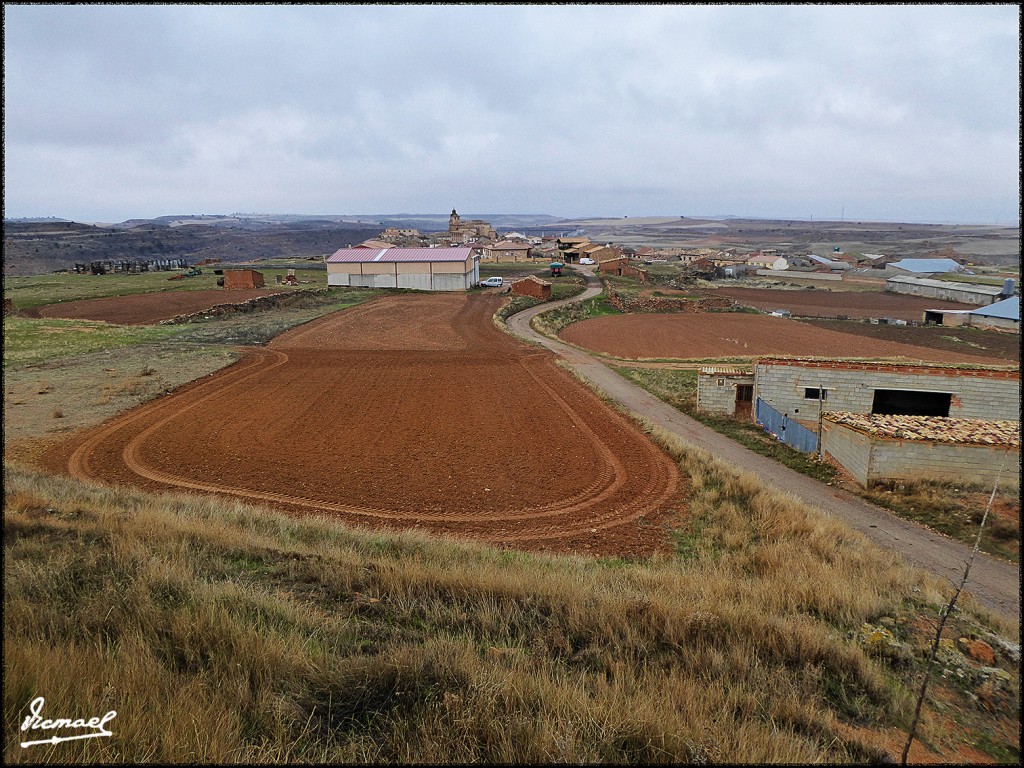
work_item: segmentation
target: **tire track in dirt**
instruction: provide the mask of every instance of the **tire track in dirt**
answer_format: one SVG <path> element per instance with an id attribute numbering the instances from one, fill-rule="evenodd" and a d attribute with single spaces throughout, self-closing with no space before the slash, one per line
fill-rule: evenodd
<path id="1" fill-rule="evenodd" d="M 229 496 L 270 504 L 291 512 L 329 514 L 360 524 L 423 528 L 440 533 L 529 548 L 641 556 L 666 546 L 665 531 L 657 522 L 678 509 L 680 477 L 676 465 L 641 433 L 553 363 L 553 356 L 512 340 L 493 326 L 490 316 L 498 304 L 492 298 L 405 296 L 380 300 L 295 328 L 221 373 L 101 426 L 84 438 L 66 460 L 66 469 L 75 477 Z M 435 451 L 443 452 L 446 438 L 460 441 L 458 448 L 475 456 L 487 450 L 493 438 L 532 481 L 521 484 L 501 474 L 507 488 L 487 488 L 499 501 L 453 498 L 448 505 L 418 504 L 413 488 L 409 502 L 374 504 L 360 497 L 359 488 L 340 483 L 336 493 L 317 480 L 315 457 L 310 453 L 309 483 L 293 483 L 294 490 L 280 492 L 266 476 L 247 477 L 267 448 L 247 445 L 247 441 L 279 441 L 290 454 L 343 424 L 315 421 L 320 411 L 357 430 L 378 420 L 386 424 L 338 447 L 359 448 L 344 455 L 348 464 L 365 465 L 410 442 L 395 442 L 394 428 L 403 426 L 400 418 L 386 423 L 391 401 L 416 401 L 418 389 L 438 378 L 451 379 L 450 390 L 465 393 L 467 414 L 488 414 L 498 404 L 506 405 L 498 434 L 487 434 L 488 422 L 445 423 Z M 368 397 L 367 419 L 349 421 L 337 407 L 342 395 Z M 569 454 L 573 472 L 554 476 L 554 490 L 535 475 Z M 516 441 L 514 436 L 529 426 L 549 456 L 534 456 L 526 438 Z M 472 464 L 482 488 L 491 463 L 483 459 Z M 418 315 L 422 321 L 408 333 L 394 327 Z M 222 415 L 236 405 L 243 413 L 232 424 Z M 474 395 L 475 388 L 513 389 L 488 396 Z M 381 384 L 378 395 L 365 393 L 368 380 Z M 369 488 L 383 477 L 371 467 Z M 180 453 L 190 435 L 197 444 Z M 280 414 L 301 401 L 291 417 Z M 420 427 L 429 441 L 430 420 Z M 289 423 L 300 412 L 301 429 Z M 369 329 L 362 339 L 354 330 Z"/>

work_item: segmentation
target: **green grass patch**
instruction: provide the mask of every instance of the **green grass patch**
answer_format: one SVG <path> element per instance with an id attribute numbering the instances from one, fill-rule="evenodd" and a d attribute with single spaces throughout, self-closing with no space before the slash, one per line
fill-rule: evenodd
<path id="1" fill-rule="evenodd" d="M 3 319 L 4 340 L 3 361 L 5 368 L 34 364 L 65 357 L 121 348 L 135 345 L 174 339 L 184 334 L 183 326 L 119 326 L 96 321 L 54 319 L 33 319 L 9 316 Z"/>
<path id="2" fill-rule="evenodd" d="M 202 275 L 178 280 L 167 280 L 179 271 L 126 274 L 93 275 L 69 273 L 4 278 L 4 295 L 11 299 L 16 309 L 20 310 L 54 303 L 166 291 L 217 290 L 217 277 L 211 268 L 204 268 Z"/>
<path id="3" fill-rule="evenodd" d="M 533 321 L 540 331 L 551 336 L 556 336 L 565 327 L 575 322 L 606 315 L 617 315 L 621 312 L 610 304 L 606 292 L 581 302 L 577 302 L 542 313 Z"/>

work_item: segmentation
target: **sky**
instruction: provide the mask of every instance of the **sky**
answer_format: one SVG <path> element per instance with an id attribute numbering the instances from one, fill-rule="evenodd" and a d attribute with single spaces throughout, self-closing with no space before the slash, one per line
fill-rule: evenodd
<path id="1" fill-rule="evenodd" d="M 547 214 L 561 217 L 724 216 L 1019 225 L 1020 206 L 1020 16 L 1016 5 L 405 5 L 4 5 L 4 217 L 52 216 L 96 223 L 196 213 L 396 214 L 449 212 Z"/>

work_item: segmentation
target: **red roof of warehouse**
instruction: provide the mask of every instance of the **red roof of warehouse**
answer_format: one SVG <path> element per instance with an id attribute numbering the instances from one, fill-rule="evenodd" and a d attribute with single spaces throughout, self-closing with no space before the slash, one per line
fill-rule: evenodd
<path id="1" fill-rule="evenodd" d="M 327 263 L 410 262 L 463 261 L 469 258 L 473 250 L 469 247 L 439 247 L 437 248 L 389 248 L 385 249 L 367 248 L 347 248 L 339 249 L 327 259 Z"/>

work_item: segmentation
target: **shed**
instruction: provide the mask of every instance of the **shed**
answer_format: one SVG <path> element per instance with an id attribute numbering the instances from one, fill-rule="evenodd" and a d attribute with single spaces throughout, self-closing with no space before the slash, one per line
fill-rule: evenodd
<path id="1" fill-rule="evenodd" d="M 888 267 L 915 274 L 938 274 L 952 272 L 965 271 L 961 265 L 953 259 L 943 258 L 921 258 L 915 259 L 911 258 L 889 263 Z"/>
<path id="2" fill-rule="evenodd" d="M 866 414 L 935 416 L 995 420 L 1018 419 L 1020 411 L 1020 370 L 1018 366 L 998 366 L 956 367 L 939 364 L 870 362 L 855 360 L 818 360 L 761 357 L 755 363 L 755 400 L 760 399 L 776 410 L 797 419 L 817 420 L 820 410 Z"/>
<path id="3" fill-rule="evenodd" d="M 263 273 L 254 270 L 224 270 L 223 285 L 224 289 L 250 289 L 263 288 L 265 285 Z"/>
<path id="4" fill-rule="evenodd" d="M 329 286 L 343 286 L 385 288 L 402 288 L 435 291 L 450 291 L 467 290 L 480 281 L 479 272 L 479 257 L 470 246 L 425 248 L 341 248 L 326 259 Z"/>
<path id="5" fill-rule="evenodd" d="M 988 305 L 1000 300 L 1006 296 L 1005 287 L 907 276 L 890 277 L 886 282 L 886 291 L 961 303 L 971 305 Z"/>
<path id="6" fill-rule="evenodd" d="M 714 413 L 733 415 L 739 418 L 751 418 L 753 398 L 754 376 L 751 371 L 729 366 L 711 366 L 699 368 L 697 380 L 697 406 L 698 410 Z"/>
<path id="7" fill-rule="evenodd" d="M 822 452 L 842 466 L 864 487 L 881 480 L 930 478 L 985 483 L 999 481 L 1008 485 L 1016 481 L 1020 457 L 1020 421 L 989 420 L 916 416 L 885 416 L 834 412 L 822 416 Z"/>
<path id="8" fill-rule="evenodd" d="M 968 323 L 971 327 L 987 328 L 1020 332 L 1020 296 L 1014 296 L 998 302 L 972 310 L 967 313 L 969 318 Z"/>
<path id="9" fill-rule="evenodd" d="M 511 294 L 529 296 L 546 301 L 552 297 L 552 284 L 548 282 L 531 275 L 521 280 L 516 281 L 512 283 L 511 290 Z"/>

